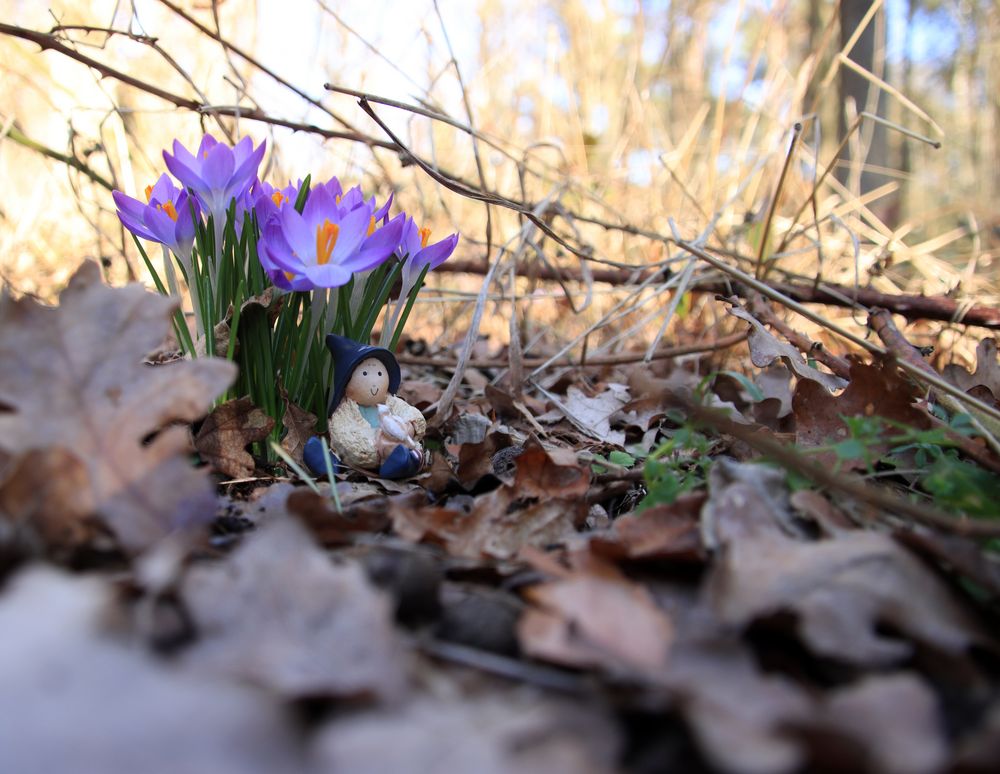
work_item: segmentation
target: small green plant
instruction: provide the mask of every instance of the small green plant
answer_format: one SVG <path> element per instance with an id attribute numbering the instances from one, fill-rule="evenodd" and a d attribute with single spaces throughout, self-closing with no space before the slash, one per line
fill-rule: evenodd
<path id="1" fill-rule="evenodd" d="M 610 468 L 625 469 L 631 468 L 637 462 L 637 457 L 627 452 L 619 450 L 614 450 L 609 453 L 607 457 L 600 455 L 593 455 L 591 467 L 593 473 L 597 475 L 608 472 Z"/>
<path id="2" fill-rule="evenodd" d="M 943 510 L 972 517 L 995 517 L 1000 511 L 1000 477 L 960 457 L 954 434 L 970 435 L 973 427 L 967 416 L 959 414 L 949 422 L 949 428 L 919 429 L 878 416 L 842 417 L 848 432 L 847 438 L 837 443 L 803 451 L 808 453 L 835 452 L 839 465 L 861 459 L 869 476 L 881 475 L 885 472 L 910 477 L 915 486 Z"/>
<path id="3" fill-rule="evenodd" d="M 704 485 L 712 462 L 709 455 L 713 442 L 705 435 L 695 430 L 691 424 L 682 421 L 667 441 L 655 449 L 645 461 L 644 475 L 647 494 L 636 510 L 641 511 L 656 505 L 673 503 L 680 496 Z"/>

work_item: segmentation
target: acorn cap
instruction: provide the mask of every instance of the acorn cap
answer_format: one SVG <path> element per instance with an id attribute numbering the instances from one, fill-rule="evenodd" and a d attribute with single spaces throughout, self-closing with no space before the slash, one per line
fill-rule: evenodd
<path id="1" fill-rule="evenodd" d="M 361 344 L 351 339 L 334 334 L 327 334 L 325 341 L 334 359 L 334 376 L 333 389 L 327 413 L 331 415 L 340 404 L 355 369 L 362 361 L 372 357 L 376 358 L 386 366 L 389 376 L 389 394 L 395 394 L 399 387 L 401 379 L 400 369 L 395 357 L 391 351 L 385 348 Z"/>

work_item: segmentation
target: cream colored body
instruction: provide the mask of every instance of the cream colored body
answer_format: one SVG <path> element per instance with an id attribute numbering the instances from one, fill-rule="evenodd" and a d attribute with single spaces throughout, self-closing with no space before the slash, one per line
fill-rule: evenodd
<path id="1" fill-rule="evenodd" d="M 402 440 L 392 440 L 381 428 L 373 428 L 362 415 L 357 401 L 346 396 L 331 416 L 329 422 L 330 446 L 346 464 L 365 469 L 376 469 L 395 446 L 400 444 L 419 450 L 419 443 L 426 431 L 426 421 L 418 410 L 394 395 L 387 395 L 383 404 L 393 421 L 408 429 L 408 435 L 414 443 L 412 447 Z"/>

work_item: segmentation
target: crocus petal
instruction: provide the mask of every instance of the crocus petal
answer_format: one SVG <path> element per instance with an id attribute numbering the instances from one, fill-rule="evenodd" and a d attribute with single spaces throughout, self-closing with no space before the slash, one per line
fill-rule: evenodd
<path id="1" fill-rule="evenodd" d="M 165 244 L 168 248 L 175 246 L 175 223 L 171 217 L 164 211 L 155 207 L 150 207 L 147 211 L 145 221 L 146 226 L 155 236 L 155 241 Z"/>
<path id="2" fill-rule="evenodd" d="M 242 160 L 234 150 L 234 161 L 235 169 L 230 178 L 228 186 L 233 196 L 239 197 L 251 184 L 255 177 L 266 148 L 266 140 Z M 246 147 L 252 147 L 252 142 L 249 137 L 245 137 L 237 147 L 245 142 L 249 143 Z"/>
<path id="3" fill-rule="evenodd" d="M 365 206 L 349 211 L 339 222 L 339 232 L 337 240 L 330 258 L 330 262 L 340 263 L 349 257 L 359 247 L 366 236 L 371 217 L 370 210 Z"/>
<path id="4" fill-rule="evenodd" d="M 190 168 L 195 169 L 200 165 L 196 156 L 187 150 L 178 140 L 174 140 L 172 145 L 174 153 L 174 157 L 186 166 Z M 202 143 L 205 143 L 205 138 L 203 138 Z"/>
<path id="5" fill-rule="evenodd" d="M 338 178 L 335 176 L 322 185 L 334 199 L 343 194 L 343 188 Z"/>
<path id="6" fill-rule="evenodd" d="M 215 145 L 210 151 L 202 166 L 201 173 L 205 182 L 213 192 L 223 193 L 226 188 L 234 170 L 234 161 L 232 149 L 225 145 L 220 143 Z M 223 203 L 228 204 L 228 200 Z"/>
<path id="7" fill-rule="evenodd" d="M 234 157 L 235 166 L 239 166 L 250 156 L 253 147 L 252 140 L 249 136 L 245 136 L 231 149 Z"/>
<path id="8" fill-rule="evenodd" d="M 163 203 L 175 200 L 178 190 L 173 184 L 169 176 L 164 172 L 150 189 L 149 202 L 156 201 Z"/>
<path id="9" fill-rule="evenodd" d="M 350 281 L 352 273 L 343 267 L 331 262 L 323 265 L 306 265 L 304 268 L 304 274 L 315 286 L 327 288 L 338 287 L 343 285 Z"/>
<path id="10" fill-rule="evenodd" d="M 294 207 L 281 207 L 278 218 L 272 223 L 279 223 L 283 237 L 290 248 L 290 252 L 294 251 L 298 256 L 300 260 L 304 261 L 311 257 L 311 261 L 315 263 L 316 241 L 315 228 L 310 229 L 305 219 L 295 211 Z"/>
<path id="11" fill-rule="evenodd" d="M 163 156 L 165 164 L 172 175 L 184 186 L 192 189 L 201 194 L 207 193 L 209 189 L 204 180 L 197 170 L 196 163 L 190 166 L 179 158 L 171 155 L 164 151 Z M 191 156 L 188 152 L 187 156 Z"/>
<path id="12" fill-rule="evenodd" d="M 334 198 L 323 186 L 319 186 L 311 191 L 302 212 L 305 222 L 309 224 L 313 230 L 326 219 L 333 221 L 338 220 L 337 209 Z"/>
<path id="13" fill-rule="evenodd" d="M 453 253 L 458 241 L 459 235 L 456 233 L 432 245 L 429 245 L 420 252 L 420 260 L 421 264 L 429 264 L 431 269 L 435 269 L 439 266 Z"/>
<path id="14" fill-rule="evenodd" d="M 375 221 L 382 221 L 388 219 L 388 213 L 394 198 L 394 192 L 391 192 L 385 204 L 374 213 Z"/>
<path id="15" fill-rule="evenodd" d="M 301 273 L 304 263 L 302 259 L 296 255 L 287 240 L 278 220 L 272 220 L 268 224 L 260 243 L 262 249 L 270 261 L 283 269 L 296 273 Z"/>
<path id="16" fill-rule="evenodd" d="M 133 219 L 141 221 L 145 211 L 147 204 L 128 196 L 120 191 L 113 191 L 112 195 L 115 203 L 120 213 L 124 213 Z"/>
<path id="17" fill-rule="evenodd" d="M 198 157 L 203 160 L 208 152 L 209 154 L 215 146 L 219 144 L 213 135 L 209 134 L 205 134 L 200 142 L 198 150 Z"/>

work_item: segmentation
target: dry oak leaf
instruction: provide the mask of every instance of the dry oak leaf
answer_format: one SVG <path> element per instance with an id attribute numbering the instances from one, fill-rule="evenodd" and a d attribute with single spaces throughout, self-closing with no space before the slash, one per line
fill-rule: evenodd
<path id="1" fill-rule="evenodd" d="M 41 500 L 46 506 L 33 516 L 49 522 L 63 510 L 79 515 L 82 510 L 99 517 L 128 552 L 140 551 L 174 529 L 209 519 L 214 512 L 214 489 L 207 475 L 192 468 L 186 456 L 191 447 L 187 427 L 166 427 L 172 423 L 193 421 L 206 413 L 213 399 L 235 378 L 235 366 L 218 358 L 181 361 L 155 367 L 143 365 L 143 358 L 165 338 L 176 301 L 149 293 L 136 284 L 114 289 L 102 284 L 96 263 L 84 263 L 61 294 L 59 307 L 47 307 L 29 298 L 0 297 L 0 404 L 10 410 L 0 414 L 0 448 L 16 456 L 32 451 L 74 455 L 85 468 L 78 491 L 60 494 L 54 489 Z M 144 440 L 156 432 L 154 440 L 144 445 Z"/>
<path id="2" fill-rule="evenodd" d="M 390 511 L 394 529 L 401 537 L 413 541 L 428 540 L 442 544 L 452 556 L 477 559 L 487 556 L 503 560 L 512 559 L 525 544 L 540 547 L 561 542 L 576 534 L 575 527 L 586 518 L 588 508 L 585 498 L 589 485 L 589 471 L 577 465 L 574 453 L 568 450 L 546 450 L 532 439 L 516 459 L 517 472 L 513 484 L 506 484 L 488 494 L 476 498 L 470 510 L 433 506 L 416 508 L 394 504 Z"/>
<path id="3" fill-rule="evenodd" d="M 865 747 L 867 769 L 888 774 L 932 774 L 943 770 L 948 762 L 948 745 L 942 716 L 934 693 L 928 685 L 914 673 L 904 673 L 868 676 L 854 684 L 833 691 L 826 700 L 823 721 L 827 728 L 854 739 Z"/>
<path id="4" fill-rule="evenodd" d="M 290 698 L 322 696 L 399 698 L 406 685 L 406 658 L 394 627 L 391 600 L 372 585 L 358 561 L 335 565 L 295 519 L 288 518 L 272 521 L 247 539 L 226 561 L 194 567 L 182 582 L 181 593 L 200 637 L 185 653 L 186 665 L 247 680 Z"/>
<path id="5" fill-rule="evenodd" d="M 991 394 L 991 400 L 987 398 L 987 402 L 1000 400 L 1000 361 L 998 357 L 997 343 L 996 339 L 988 338 L 981 341 L 976 349 L 977 363 L 975 370 L 971 373 L 958 365 L 950 364 L 944 367 L 943 374 L 945 378 L 966 392 L 975 391 L 979 388 L 986 388 Z M 985 397 L 980 394 L 978 397 Z"/>
<path id="6" fill-rule="evenodd" d="M 749 312 L 741 308 L 727 308 L 729 314 L 744 320 L 751 325 L 748 341 L 752 362 L 756 367 L 765 368 L 780 359 L 802 379 L 817 383 L 829 390 L 845 388 L 846 382 L 839 377 L 813 368 L 805 361 L 800 351 L 789 343 L 781 341 L 772 334 Z"/>
<path id="7" fill-rule="evenodd" d="M 600 556 L 613 560 L 623 559 L 649 561 L 671 560 L 676 561 L 702 561 L 704 553 L 699 525 L 699 515 L 705 500 L 703 492 L 683 496 L 669 504 L 658 504 L 640 512 L 632 512 L 616 518 L 610 531 L 593 535 L 589 543 L 591 551 Z"/>
<path id="8" fill-rule="evenodd" d="M 300 465 L 304 464 L 303 459 L 304 446 L 315 433 L 317 417 L 313 414 L 297 406 L 288 399 L 287 394 L 283 392 L 282 399 L 285 404 L 285 408 L 282 418 L 282 423 L 286 430 L 285 436 L 281 441 L 282 448 Z"/>
<path id="9" fill-rule="evenodd" d="M 0 718 L 0 772 L 73 772 L 77 774 L 265 774 L 301 772 L 296 749 L 297 737 L 291 717 L 276 699 L 250 687 L 186 672 L 144 651 L 134 633 L 120 637 L 123 617 L 113 585 L 78 575 L 73 576 L 37 566 L 16 575 L 0 597 Z"/>
<path id="10" fill-rule="evenodd" d="M 706 586 L 707 598 L 724 622 L 739 626 L 782 611 L 797 613 L 799 638 L 816 654 L 861 665 L 886 665 L 910 656 L 913 640 L 949 653 L 963 653 L 971 644 L 990 646 L 994 644 L 975 617 L 933 572 L 889 537 L 880 533 L 859 531 L 811 543 L 798 542 L 776 535 L 747 536 L 728 544 L 712 570 Z M 884 635 L 879 629 L 888 624 L 900 637 Z"/>
<path id="11" fill-rule="evenodd" d="M 195 439 L 195 446 L 202 458 L 216 470 L 234 479 L 248 478 L 252 475 L 256 467 L 253 458 L 246 450 L 247 445 L 267 438 L 274 426 L 274 420 L 252 402 L 249 396 L 228 401 L 216 407 L 203 422 Z"/>
<path id="12" fill-rule="evenodd" d="M 573 570 L 561 577 L 527 588 L 523 594 L 533 606 L 526 611 L 518 623 L 518 636 L 522 649 L 529 655 L 568 666 L 655 671 L 665 668 L 673 636 L 673 626 L 666 613 L 659 608 L 646 588 L 629 580 L 613 565 L 591 555 L 582 555 Z"/>
<path id="13" fill-rule="evenodd" d="M 816 382 L 800 381 L 793 394 L 793 409 L 796 420 L 796 443 L 803 446 L 818 446 L 834 444 L 844 440 L 849 436 L 842 417 L 877 416 L 924 430 L 931 425 L 927 414 L 912 403 L 918 396 L 916 387 L 892 363 L 879 361 L 869 364 L 853 361 L 850 368 L 851 382 L 841 395 L 833 396 Z M 871 449 L 873 455 L 888 452 L 889 446 L 885 444 Z M 846 467 L 863 468 L 864 460 L 846 461 Z M 831 462 L 835 459 L 832 451 L 820 456 Z"/>
<path id="14" fill-rule="evenodd" d="M 511 689 L 494 685 L 470 695 L 457 695 L 453 688 L 443 697 L 422 697 L 377 713 L 356 714 L 335 719 L 320 730 L 312 752 L 318 771 L 375 774 L 418 772 L 497 774 L 609 774 L 620 769 L 616 765 L 622 744 L 615 726 L 608 714 L 590 704 L 555 698 L 521 685 Z M 442 677 L 432 673 L 426 679 L 432 686 L 441 683 Z"/>

